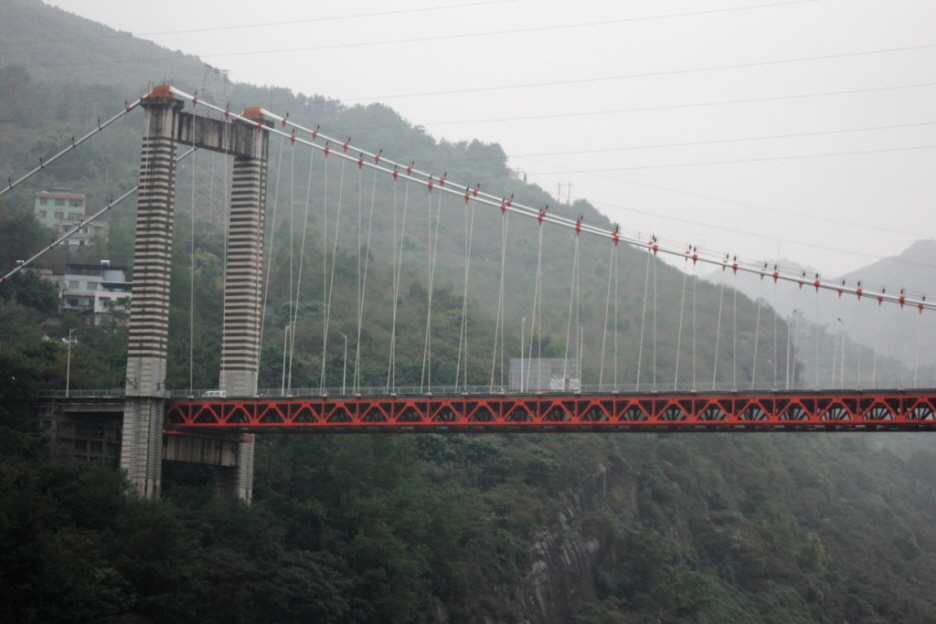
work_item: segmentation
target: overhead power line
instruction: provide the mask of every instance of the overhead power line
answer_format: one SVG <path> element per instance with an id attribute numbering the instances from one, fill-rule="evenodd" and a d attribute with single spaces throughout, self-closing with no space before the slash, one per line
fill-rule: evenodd
<path id="1" fill-rule="evenodd" d="M 628 166 L 596 169 L 585 169 L 556 172 L 534 172 L 529 175 L 564 175 L 572 173 L 597 173 L 634 170 L 672 168 L 746 163 L 753 162 L 758 162 L 840 156 L 869 154 L 930 149 L 936 148 L 936 144 L 913 146 L 859 150 L 781 156 L 759 157 L 702 162 Z"/>
<path id="2" fill-rule="evenodd" d="M 913 46 L 868 50 L 785 59 L 780 59 L 679 69 L 574 79 L 529 83 L 518 83 L 507 85 L 468 88 L 439 91 L 392 94 L 344 99 L 345 102 L 353 102 L 470 93 L 576 84 L 685 74 L 690 73 L 740 69 L 845 58 L 878 54 L 883 54 L 923 50 L 936 48 L 936 43 Z"/>
<path id="3" fill-rule="evenodd" d="M 131 35 L 137 37 L 146 37 L 213 32 L 295 25 L 299 24 L 349 20 L 379 17 L 387 17 L 395 15 L 430 12 L 516 2 L 516 0 L 490 0 L 486 1 L 443 6 L 436 6 L 388 11 L 309 18 L 270 22 L 263 22 L 162 31 L 145 32 Z M 114 34 L 57 39 L 58 43 L 94 40 L 100 40 L 126 37 L 128 33 L 122 32 L 114 32 Z M 0 43 L 0 46 L 8 45 L 46 45 L 47 41 L 26 41 L 21 40 Z"/>
<path id="4" fill-rule="evenodd" d="M 545 119 L 594 116 L 679 109 L 740 104 L 756 103 L 808 98 L 880 92 L 895 90 L 934 87 L 936 82 L 921 83 L 820 92 L 801 94 L 794 94 L 726 100 L 653 106 L 561 113 L 504 117 L 479 119 L 449 120 L 434 122 L 425 122 L 420 124 L 427 127 L 462 124 L 508 122 Z"/>
<path id="5" fill-rule="evenodd" d="M 934 121 L 926 122 L 858 128 L 829 130 L 808 132 L 770 135 L 751 137 L 670 143 L 606 148 L 589 150 L 572 150 L 568 151 L 512 155 L 515 158 L 559 156 L 618 152 L 624 151 L 707 145 L 792 138 L 813 137 L 817 136 L 909 128 L 936 125 Z"/>

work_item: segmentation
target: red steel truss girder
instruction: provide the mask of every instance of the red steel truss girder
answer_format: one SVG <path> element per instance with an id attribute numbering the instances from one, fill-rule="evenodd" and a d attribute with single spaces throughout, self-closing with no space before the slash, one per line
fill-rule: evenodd
<path id="1" fill-rule="evenodd" d="M 309 398 L 240 398 L 169 401 L 165 422 L 168 430 L 262 432 L 266 431 L 349 432 L 465 431 L 490 432 L 555 431 L 664 431 L 889 430 L 936 430 L 936 390 L 920 391 L 824 392 L 718 393 L 664 393 L 580 395 L 571 394 L 428 396 L 417 397 Z"/>

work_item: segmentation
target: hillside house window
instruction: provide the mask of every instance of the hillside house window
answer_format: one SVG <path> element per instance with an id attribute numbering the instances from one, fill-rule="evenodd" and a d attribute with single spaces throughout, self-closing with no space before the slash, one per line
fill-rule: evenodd
<path id="1" fill-rule="evenodd" d="M 56 199 L 55 202 L 55 206 L 58 207 L 63 207 L 67 204 L 66 203 L 64 199 Z"/>
<path id="2" fill-rule="evenodd" d="M 54 218 L 60 220 L 64 219 L 64 213 L 62 212 L 55 212 L 54 214 Z"/>

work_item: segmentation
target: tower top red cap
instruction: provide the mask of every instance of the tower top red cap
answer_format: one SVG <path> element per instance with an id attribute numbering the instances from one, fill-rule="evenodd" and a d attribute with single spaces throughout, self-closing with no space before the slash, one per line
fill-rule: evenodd
<path id="1" fill-rule="evenodd" d="M 148 97 L 175 97 L 173 93 L 170 85 L 159 85 L 154 87 L 148 95 Z"/>

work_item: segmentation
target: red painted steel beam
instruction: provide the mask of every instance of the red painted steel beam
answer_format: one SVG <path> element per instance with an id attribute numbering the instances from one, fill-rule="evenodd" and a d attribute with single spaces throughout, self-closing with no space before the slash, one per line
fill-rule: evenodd
<path id="1" fill-rule="evenodd" d="M 577 395 L 573 394 L 408 396 L 343 397 L 190 399 L 169 401 L 165 422 L 167 431 L 300 432 L 577 432 L 600 431 L 841 431 L 936 430 L 936 390 L 916 391 L 893 391 L 856 392 L 664 393 Z"/>

